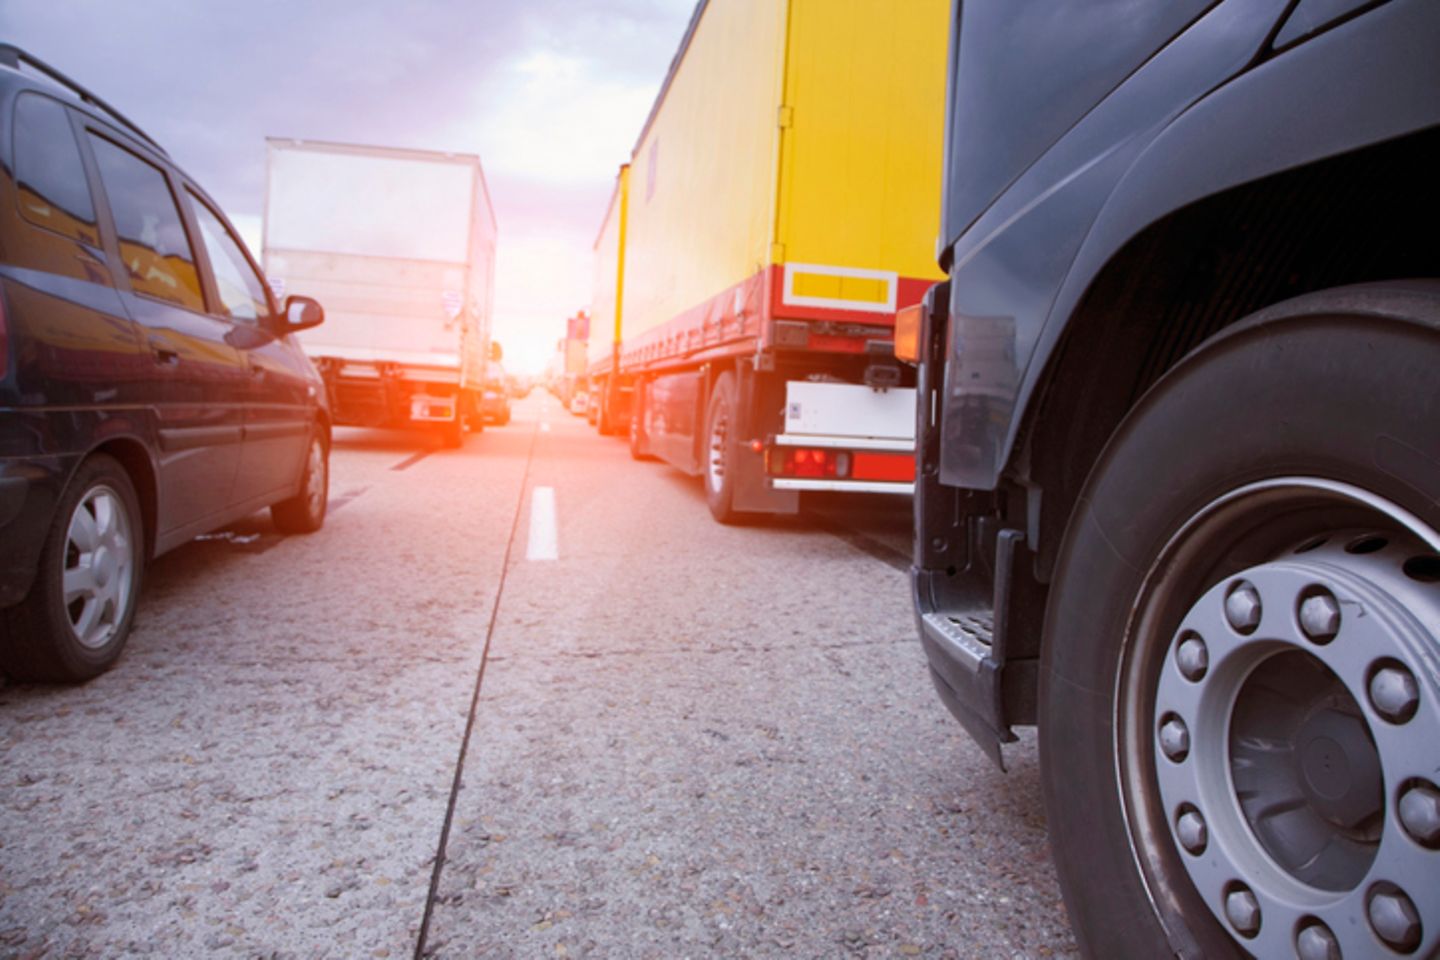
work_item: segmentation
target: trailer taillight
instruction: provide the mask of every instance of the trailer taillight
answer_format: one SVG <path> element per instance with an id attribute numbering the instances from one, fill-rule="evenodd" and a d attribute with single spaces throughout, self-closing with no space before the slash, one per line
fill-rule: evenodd
<path id="1" fill-rule="evenodd" d="M 920 334 L 923 305 L 919 303 L 897 310 L 894 331 L 894 353 L 897 358 L 910 363 L 917 363 L 920 355 Z"/>
<path id="2" fill-rule="evenodd" d="M 843 451 L 836 451 L 819 448 L 796 448 L 787 447 L 778 449 L 779 463 L 775 462 L 773 455 L 770 463 L 773 474 L 781 476 L 812 479 L 843 478 L 848 475 L 850 466 L 850 453 Z"/>

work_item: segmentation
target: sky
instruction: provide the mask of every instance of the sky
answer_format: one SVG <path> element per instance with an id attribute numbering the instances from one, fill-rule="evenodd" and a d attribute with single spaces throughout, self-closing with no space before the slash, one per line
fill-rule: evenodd
<path id="1" fill-rule="evenodd" d="M 590 305 L 593 244 L 620 164 L 627 159 L 694 8 L 693 0 L 45 0 L 0 0 L 0 40 L 20 46 L 90 89 L 145 130 L 219 202 L 259 258 L 267 135 L 479 154 L 498 221 L 494 332 L 513 371 L 539 371 L 564 331 L 564 317 Z"/>

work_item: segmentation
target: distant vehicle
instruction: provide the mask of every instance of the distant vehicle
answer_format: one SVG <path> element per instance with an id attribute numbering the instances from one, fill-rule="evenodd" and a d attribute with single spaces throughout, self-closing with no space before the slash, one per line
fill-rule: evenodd
<path id="1" fill-rule="evenodd" d="M 955 0 L 940 260 L 950 274 L 898 328 L 899 353 L 920 361 L 913 592 L 921 637 L 940 698 L 997 763 L 1016 725 L 1036 724 L 1051 846 L 1069 913 L 1085 955 L 1098 958 L 1359 958 L 1440 956 L 1440 242 L 1440 5 L 1430 0 L 1251 3 L 1169 0 L 1087 5 L 1021 0 Z"/>
<path id="2" fill-rule="evenodd" d="M 910 495 L 914 486 L 914 369 L 897 364 L 893 352 L 895 311 L 915 303 L 940 274 L 934 262 L 940 175 L 948 0 L 760 0 L 742 3 L 700 2 L 628 163 L 623 166 L 598 236 L 587 379 L 601 433 L 628 432 L 636 457 L 654 456 L 704 480 L 708 506 L 717 521 L 798 511 L 802 490 Z"/>
<path id="3" fill-rule="evenodd" d="M 146 134 L 94 95 L 20 49 L 0 45 L 0 669 L 17 680 L 78 681 L 95 676 L 115 664 L 128 638 L 147 561 L 201 534 L 268 506 L 279 530 L 300 534 L 320 529 L 327 511 L 330 423 L 323 382 L 291 334 L 320 324 L 324 313 L 313 299 L 295 295 L 278 307 L 259 269 L 217 204 Z"/>
<path id="4" fill-rule="evenodd" d="M 506 374 L 498 361 L 491 361 L 488 367 L 485 386 L 481 403 L 481 415 L 486 422 L 501 426 L 508 424 L 511 418 L 511 414 Z"/>
<path id="5" fill-rule="evenodd" d="M 589 394 L 583 391 L 576 391 L 572 393 L 569 403 L 569 409 L 572 414 L 581 415 L 586 415 L 588 411 L 590 402 Z"/>
<path id="6" fill-rule="evenodd" d="M 460 446 L 467 415 L 477 411 L 484 385 L 489 340 L 496 229 L 479 159 L 470 155 L 269 138 L 264 250 L 265 267 L 277 289 L 313 295 L 327 305 L 326 327 L 301 339 L 326 380 L 337 424 L 391 427 L 434 426 L 449 446 Z"/>

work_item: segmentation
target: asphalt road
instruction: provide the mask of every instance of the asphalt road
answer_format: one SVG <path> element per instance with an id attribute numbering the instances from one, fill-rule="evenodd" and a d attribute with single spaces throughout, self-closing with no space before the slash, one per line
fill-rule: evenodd
<path id="1" fill-rule="evenodd" d="M 118 668 L 84 687 L 0 686 L 0 956 L 406 957 L 420 951 L 436 957 L 1050 957 L 1075 953 L 1049 861 L 1032 737 L 1009 748 L 1010 774 L 996 771 L 935 700 L 915 637 L 905 575 L 908 504 L 829 497 L 800 519 L 724 528 L 709 520 L 699 481 L 629 455 L 537 391 L 511 421 L 446 452 L 406 434 L 340 429 L 332 458 L 331 517 L 317 536 L 280 537 L 265 514 L 164 556 L 150 568 L 134 634 Z"/>

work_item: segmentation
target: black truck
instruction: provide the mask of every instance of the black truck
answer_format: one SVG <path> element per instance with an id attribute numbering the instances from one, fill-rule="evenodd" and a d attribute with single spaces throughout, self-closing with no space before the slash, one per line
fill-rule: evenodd
<path id="1" fill-rule="evenodd" d="M 897 329 L 897 349 L 920 367 L 913 588 L 919 632 L 941 700 L 997 763 L 1016 726 L 1036 724 L 1053 851 L 1071 919 L 1086 955 L 1105 958 L 1296 957 L 1305 959 L 1440 955 L 1440 6 L 1435 0 L 956 0 L 952 30 L 940 264 L 949 275 Z"/>

